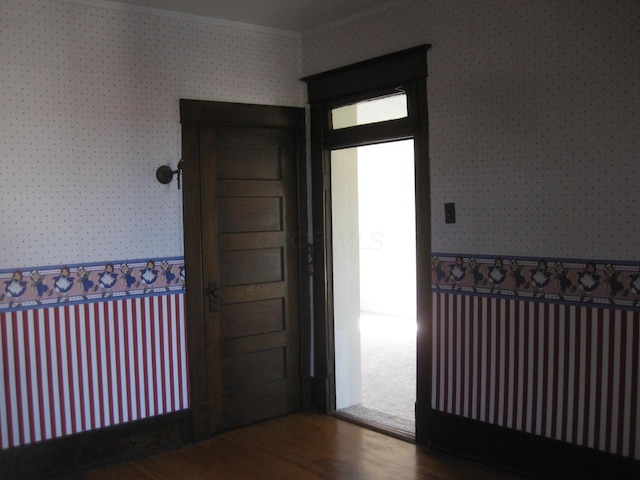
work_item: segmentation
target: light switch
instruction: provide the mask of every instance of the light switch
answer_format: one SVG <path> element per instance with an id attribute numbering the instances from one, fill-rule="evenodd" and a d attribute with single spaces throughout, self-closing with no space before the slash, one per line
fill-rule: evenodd
<path id="1" fill-rule="evenodd" d="M 445 209 L 445 222 L 448 223 L 456 223 L 455 204 L 453 203 L 445 203 L 444 207 Z"/>

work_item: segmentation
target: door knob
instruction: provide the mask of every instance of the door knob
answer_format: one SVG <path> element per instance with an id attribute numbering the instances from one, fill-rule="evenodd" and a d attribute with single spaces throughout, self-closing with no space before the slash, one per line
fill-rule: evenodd
<path id="1" fill-rule="evenodd" d="M 219 299 L 221 292 L 216 283 L 209 283 L 208 288 L 209 286 L 209 309 L 210 313 L 214 313 L 218 311 Z"/>

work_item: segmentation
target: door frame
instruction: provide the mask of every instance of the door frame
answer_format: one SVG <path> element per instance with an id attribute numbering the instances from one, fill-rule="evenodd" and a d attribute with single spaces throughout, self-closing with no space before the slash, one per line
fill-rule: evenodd
<path id="1" fill-rule="evenodd" d="M 205 300 L 208 294 L 208 287 L 203 276 L 202 214 L 201 195 L 202 189 L 201 174 L 203 167 L 200 162 L 200 125 L 277 128 L 296 131 L 296 173 L 297 177 L 298 233 L 292 240 L 298 252 L 301 355 L 300 361 L 303 408 L 309 405 L 311 364 L 310 301 L 308 258 L 309 252 L 306 228 L 308 223 L 305 114 L 304 108 L 180 99 L 180 119 L 182 126 L 183 220 L 184 249 L 186 280 L 185 293 L 191 412 L 192 416 L 193 440 L 201 440 L 209 437 L 220 429 L 221 407 L 215 400 L 217 391 L 221 388 L 220 375 L 212 375 L 216 362 L 214 357 L 219 353 L 209 340 L 213 337 L 208 330 L 214 327 L 206 323 Z"/>
<path id="2" fill-rule="evenodd" d="M 323 412 L 335 412 L 335 357 L 334 353 L 331 225 L 330 158 L 331 150 L 410 138 L 414 140 L 416 220 L 417 345 L 416 442 L 429 443 L 431 425 L 432 339 L 432 296 L 429 265 L 431 253 L 431 216 L 427 100 L 427 53 L 429 44 L 416 47 L 303 78 L 307 82 L 310 107 L 310 128 L 313 241 L 313 317 L 314 353 L 315 367 L 313 383 L 315 405 Z M 336 130 L 331 129 L 331 108 L 392 93 L 399 88 L 407 93 L 408 113 L 406 118 Z"/>

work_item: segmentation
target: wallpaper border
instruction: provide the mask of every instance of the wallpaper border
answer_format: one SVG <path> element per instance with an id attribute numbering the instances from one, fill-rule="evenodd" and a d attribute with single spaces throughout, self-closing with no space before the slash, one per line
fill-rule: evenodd
<path id="1" fill-rule="evenodd" d="M 566 258 L 452 253 L 433 252 L 431 259 L 431 279 L 434 292 L 457 293 L 461 294 L 502 298 L 526 299 L 540 302 L 603 307 L 627 310 L 640 310 L 640 262 L 593 259 L 570 259 Z"/>
<path id="2" fill-rule="evenodd" d="M 184 291 L 185 283 L 184 257 L 165 257 L 129 260 L 118 260 L 98 262 L 8 269 L 0 269 L 0 312 L 18 311 L 51 307 L 69 304 L 82 304 L 144 296 L 155 296 Z"/>

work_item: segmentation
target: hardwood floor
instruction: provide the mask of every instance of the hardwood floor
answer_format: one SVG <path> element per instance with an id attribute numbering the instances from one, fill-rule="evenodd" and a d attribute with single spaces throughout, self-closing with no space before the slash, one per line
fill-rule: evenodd
<path id="1" fill-rule="evenodd" d="M 514 480 L 525 477 L 422 447 L 369 430 L 330 416 L 313 413 L 298 413 L 220 434 L 209 440 L 146 459 L 64 477 L 75 480 L 166 480 L 263 479 L 268 480 L 347 479 L 432 479 L 445 480 L 462 479 L 485 480 L 491 479 Z"/>

